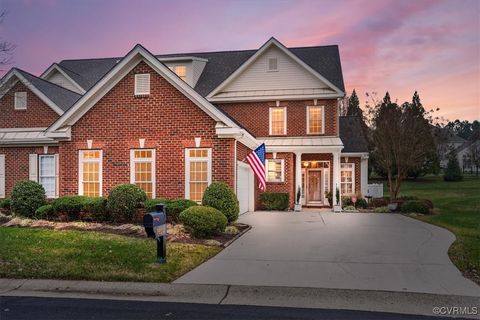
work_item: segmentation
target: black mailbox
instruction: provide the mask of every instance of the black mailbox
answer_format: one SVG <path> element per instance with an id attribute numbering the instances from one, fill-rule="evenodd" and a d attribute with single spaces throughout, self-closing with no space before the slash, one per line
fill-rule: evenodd
<path id="1" fill-rule="evenodd" d="M 167 229 L 165 208 L 164 204 L 157 204 L 155 207 L 155 211 L 145 214 L 143 218 L 143 222 L 146 233 L 149 238 L 155 238 L 157 242 L 157 259 L 159 263 L 166 263 L 166 241 Z"/>

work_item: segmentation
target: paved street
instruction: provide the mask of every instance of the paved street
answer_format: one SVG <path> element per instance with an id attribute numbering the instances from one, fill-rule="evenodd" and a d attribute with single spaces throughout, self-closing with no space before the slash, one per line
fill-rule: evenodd
<path id="1" fill-rule="evenodd" d="M 157 302 L 80 299 L 47 298 L 13 297 L 0 297 L 0 319 L 18 320 L 45 319 L 53 320 L 60 319 L 78 320 L 89 319 L 113 320 L 123 319 L 157 319 L 207 319 L 211 320 L 218 319 L 227 319 L 231 320 L 244 319 L 254 320 L 259 319 L 332 319 L 341 320 L 368 319 L 372 320 L 379 319 L 393 320 L 406 319 L 417 319 L 421 320 L 434 319 L 446 319 L 442 318 L 375 312 L 340 310 L 312 309 L 249 306 L 233 305 L 196 304 Z"/>
<path id="2" fill-rule="evenodd" d="M 252 285 L 263 286 L 307 287 L 415 292 L 480 296 L 480 287 L 463 277 L 450 260 L 447 254 L 448 248 L 455 239 L 454 235 L 447 230 L 396 214 L 337 214 L 326 212 L 304 212 L 300 213 L 282 212 L 255 212 L 242 215 L 238 221 L 252 225 L 252 229 L 215 257 L 174 282 L 178 283 Z"/>

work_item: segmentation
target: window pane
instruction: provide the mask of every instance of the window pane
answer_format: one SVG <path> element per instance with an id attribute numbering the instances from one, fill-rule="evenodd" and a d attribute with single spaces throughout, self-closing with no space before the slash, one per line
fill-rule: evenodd
<path id="1" fill-rule="evenodd" d="M 267 181 L 272 182 L 281 182 L 282 180 L 282 160 L 270 159 L 268 160 L 267 161 Z"/>
<path id="2" fill-rule="evenodd" d="M 284 119 L 285 112 L 285 108 L 271 108 L 271 129 L 272 135 L 283 135 L 285 131 L 284 129 L 285 123 L 284 124 L 285 117 Z"/>
<path id="3" fill-rule="evenodd" d="M 322 111 L 321 107 L 310 107 L 308 108 L 309 116 L 309 124 L 308 122 L 309 128 L 309 133 L 317 133 L 317 134 L 321 133 L 322 129 Z"/>

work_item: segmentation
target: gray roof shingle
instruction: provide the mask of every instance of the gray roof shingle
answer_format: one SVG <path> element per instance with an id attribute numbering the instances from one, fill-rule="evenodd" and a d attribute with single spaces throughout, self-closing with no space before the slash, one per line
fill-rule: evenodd
<path id="1" fill-rule="evenodd" d="M 29 82 L 36 88 L 46 96 L 61 109 L 64 111 L 68 110 L 81 96 L 81 95 L 57 85 L 42 79 L 22 70 L 16 68 L 17 71 Z"/>
<path id="2" fill-rule="evenodd" d="M 340 138 L 344 145 L 343 153 L 352 152 L 352 153 L 359 152 L 368 152 L 368 146 L 362 127 L 360 118 L 356 116 L 339 116 L 339 122 Z"/>
<path id="3" fill-rule="evenodd" d="M 226 79 L 258 50 L 241 50 L 239 51 L 203 52 L 171 54 L 156 55 L 157 58 L 185 57 L 185 56 L 202 58 L 208 60 L 203 72 L 194 89 L 203 96 L 206 96 Z M 337 45 L 325 46 L 289 48 L 290 51 L 312 68 L 344 92 L 345 90 L 338 47 Z M 106 74 L 121 58 L 116 57 L 112 58 L 85 59 L 75 60 L 63 60 L 59 64 L 71 78 L 86 90 L 88 90 Z"/>

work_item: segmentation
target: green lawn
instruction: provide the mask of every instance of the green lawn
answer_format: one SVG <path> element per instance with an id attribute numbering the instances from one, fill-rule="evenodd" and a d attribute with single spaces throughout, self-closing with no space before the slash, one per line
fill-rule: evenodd
<path id="1" fill-rule="evenodd" d="M 459 182 L 447 182 L 443 181 L 443 175 L 422 178 L 415 181 L 406 181 L 401 188 L 401 195 L 413 195 L 418 197 L 431 199 L 438 210 L 438 214 L 425 216 L 419 216 L 418 219 L 443 227 L 451 231 L 456 235 L 457 239 L 454 244 L 450 247 L 449 252 L 450 257 L 456 266 L 468 277 L 480 284 L 480 178 L 475 176 L 465 175 L 463 181 Z"/>
<path id="2" fill-rule="evenodd" d="M 156 245 L 153 239 L 139 239 L 122 236 L 91 232 L 65 231 L 54 231 L 41 229 L 0 227 L 0 278 L 46 278 L 88 280 L 123 281 L 164 282 L 170 282 L 187 272 L 219 252 L 221 248 L 210 246 L 172 243 L 167 246 L 167 263 L 162 265 L 155 263 L 156 257 Z"/>

